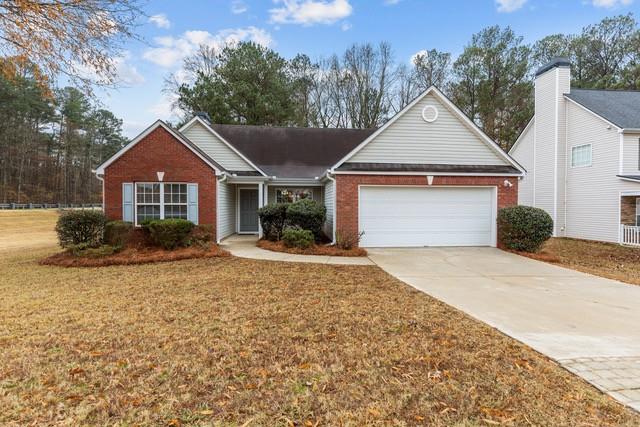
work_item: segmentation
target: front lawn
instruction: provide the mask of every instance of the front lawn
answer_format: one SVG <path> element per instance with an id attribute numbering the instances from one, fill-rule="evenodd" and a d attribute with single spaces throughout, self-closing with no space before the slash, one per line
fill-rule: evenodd
<path id="1" fill-rule="evenodd" d="M 640 417 L 525 346 L 394 279 L 376 267 L 291 264 L 230 258 L 203 259 L 150 265 L 76 269 L 42 266 L 36 264 L 52 248 L 23 255 L 0 253 L 0 425 L 285 425 L 497 425 L 639 425 Z"/>
<path id="2" fill-rule="evenodd" d="M 541 252 L 533 255 L 534 258 L 588 273 L 633 284 L 640 285 L 640 248 L 627 247 L 615 244 L 565 238 L 551 238 L 544 246 Z"/>

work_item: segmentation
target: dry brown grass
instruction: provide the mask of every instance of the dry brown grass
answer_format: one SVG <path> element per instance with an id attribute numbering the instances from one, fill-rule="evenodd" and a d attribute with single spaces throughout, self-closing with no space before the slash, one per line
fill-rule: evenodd
<path id="1" fill-rule="evenodd" d="M 275 425 L 433 425 L 437 426 L 516 425 L 593 426 L 640 425 L 640 417 L 522 344 L 400 282 L 375 267 L 277 263 L 226 257 L 137 266 L 67 269 L 37 265 L 37 260 L 54 251 L 53 247 L 24 254 L 0 253 L 0 425 L 180 425 L 187 426 L 222 425 L 270 426 Z"/>
<path id="2" fill-rule="evenodd" d="M 50 246 L 56 242 L 56 235 L 53 228 L 59 215 L 59 210 L 0 210 L 0 251 L 11 250 L 9 251 L 40 248 Z"/>
<path id="3" fill-rule="evenodd" d="M 539 254 L 523 254 L 542 261 L 549 262 L 584 272 L 640 286 L 640 249 L 607 243 L 565 238 L 552 238 L 545 245 Z"/>
<path id="4" fill-rule="evenodd" d="M 367 256 L 367 252 L 364 248 L 342 249 L 335 246 L 325 245 L 314 245 L 306 249 L 296 248 L 288 248 L 282 241 L 274 242 L 262 239 L 257 241 L 257 246 L 263 249 L 277 252 L 281 252 L 293 254 L 316 255 L 346 257 L 362 257 Z"/>

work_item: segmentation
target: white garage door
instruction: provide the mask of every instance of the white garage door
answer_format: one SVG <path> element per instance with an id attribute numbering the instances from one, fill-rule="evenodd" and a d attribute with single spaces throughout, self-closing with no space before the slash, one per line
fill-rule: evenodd
<path id="1" fill-rule="evenodd" d="M 360 231 L 365 231 L 360 244 L 364 247 L 411 247 L 434 246 L 494 246 L 495 225 L 494 188 L 475 187 L 368 187 L 364 186 L 360 188 L 359 221 Z"/>

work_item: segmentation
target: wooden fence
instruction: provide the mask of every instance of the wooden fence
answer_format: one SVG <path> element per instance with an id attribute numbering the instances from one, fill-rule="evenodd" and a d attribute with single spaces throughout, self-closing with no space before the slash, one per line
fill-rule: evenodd
<path id="1" fill-rule="evenodd" d="M 102 204 L 99 203 L 95 204 L 73 204 L 57 203 L 53 204 L 45 203 L 0 203 L 0 210 L 10 210 L 33 209 L 102 209 Z"/>

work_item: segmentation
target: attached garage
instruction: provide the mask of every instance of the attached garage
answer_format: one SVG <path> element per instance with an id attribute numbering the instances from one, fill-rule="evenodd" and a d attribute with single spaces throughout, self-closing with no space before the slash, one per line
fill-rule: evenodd
<path id="1" fill-rule="evenodd" d="M 496 200 L 496 187 L 414 186 L 361 186 L 359 193 L 359 231 L 364 232 L 361 242 L 362 247 L 413 247 L 436 246 L 495 246 Z"/>

